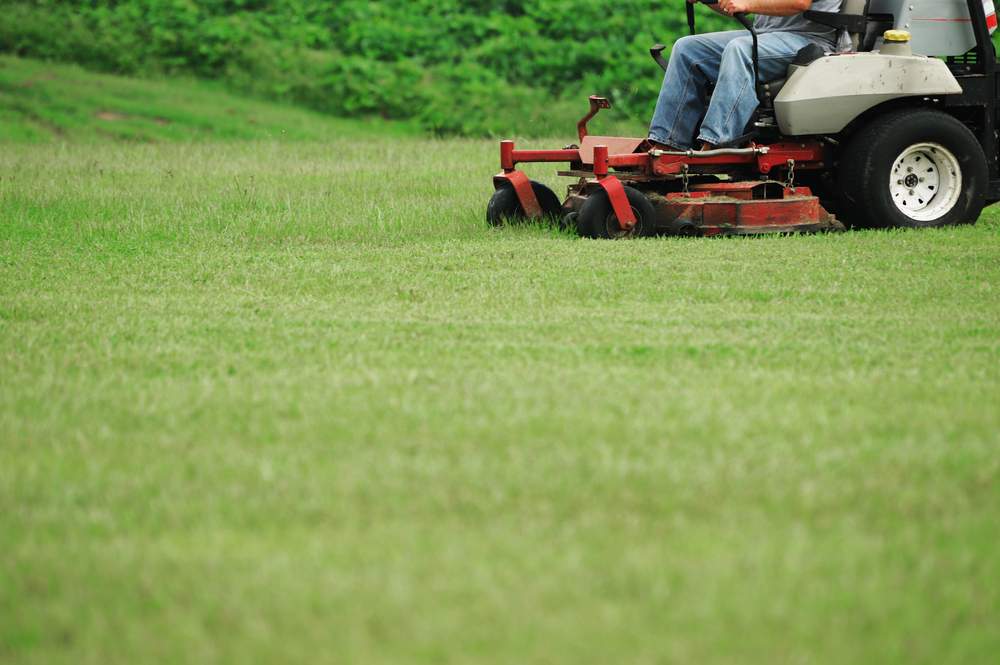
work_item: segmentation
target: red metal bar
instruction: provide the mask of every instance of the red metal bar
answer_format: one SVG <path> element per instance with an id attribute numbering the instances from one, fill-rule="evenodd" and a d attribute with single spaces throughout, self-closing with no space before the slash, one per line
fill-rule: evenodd
<path id="1" fill-rule="evenodd" d="M 505 171 L 509 171 L 514 169 L 515 163 L 513 159 L 514 147 L 514 141 L 506 140 L 500 142 L 501 156 L 501 168 Z"/>
<path id="2" fill-rule="evenodd" d="M 523 171 L 517 170 L 505 171 L 494 176 L 494 185 L 496 189 L 505 186 L 503 181 L 507 181 L 513 186 L 524 211 L 528 218 L 536 218 L 542 216 L 542 210 L 540 205 L 534 192 L 529 179 Z"/>
<path id="3" fill-rule="evenodd" d="M 608 171 L 608 148 L 604 145 L 599 145 L 594 147 L 594 152 L 593 171 L 595 176 L 599 177 L 607 175 Z"/>
<path id="4" fill-rule="evenodd" d="M 523 163 L 556 162 L 567 162 L 580 161 L 580 155 L 579 150 L 523 150 L 515 151 L 511 149 L 510 157 L 512 164 Z M 512 149 L 514 143 L 510 141 Z"/>
<path id="5" fill-rule="evenodd" d="M 683 164 L 700 165 L 742 165 L 757 162 L 760 172 L 767 173 L 775 167 L 785 168 L 789 159 L 795 160 L 796 168 L 809 169 L 823 167 L 824 152 L 823 143 L 813 142 L 804 144 L 782 143 L 770 145 L 768 153 L 752 155 L 728 155 L 690 158 L 682 155 L 664 155 L 653 158 L 646 153 L 608 154 L 607 146 L 594 146 L 595 176 L 603 175 L 608 167 L 623 167 L 642 166 L 651 167 L 654 175 L 669 175 L 679 173 Z M 506 171 L 513 170 L 518 163 L 580 162 L 584 160 L 580 150 L 514 150 L 514 141 L 501 141 L 501 167 Z M 603 147 L 603 157 L 599 159 L 596 152 Z M 597 168 L 605 168 L 600 173 Z"/>
<path id="6" fill-rule="evenodd" d="M 610 109 L 611 105 L 608 99 L 593 95 L 589 97 L 590 105 L 590 112 L 583 118 L 579 121 L 577 126 L 579 139 L 582 142 L 584 138 L 588 135 L 587 122 L 597 114 L 600 109 Z"/>
<path id="7" fill-rule="evenodd" d="M 689 158 L 685 156 L 662 155 L 654 160 L 654 174 L 659 175 L 665 175 L 679 173 L 684 164 L 695 165 L 734 165 L 751 163 L 758 156 L 751 154 L 747 155 L 726 155 L 703 158 Z"/>
<path id="8" fill-rule="evenodd" d="M 771 150 L 766 154 L 758 155 L 759 170 L 763 173 L 767 173 L 774 167 L 785 167 L 789 159 L 795 160 L 796 168 L 815 168 L 823 166 L 824 154 L 823 144 L 818 142 L 808 143 L 780 143 L 770 145 Z"/>

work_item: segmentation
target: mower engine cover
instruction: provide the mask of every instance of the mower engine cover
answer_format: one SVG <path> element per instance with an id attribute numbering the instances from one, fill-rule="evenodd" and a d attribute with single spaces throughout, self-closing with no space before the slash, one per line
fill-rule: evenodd
<path id="1" fill-rule="evenodd" d="M 774 101 L 775 114 L 782 133 L 791 136 L 837 133 L 862 113 L 887 101 L 904 97 L 935 95 L 961 94 L 963 90 L 943 60 L 921 56 L 884 55 L 877 53 L 868 53 L 833 55 L 816 60 L 808 66 L 796 68 Z"/>
<path id="2" fill-rule="evenodd" d="M 971 21 L 967 0 L 871 0 L 868 10 L 869 14 L 892 14 L 895 18 L 894 29 L 911 32 L 911 45 L 913 52 L 932 56 L 957 56 L 965 54 L 977 44 Z M 997 20 L 993 0 L 984 0 L 982 4 L 991 33 L 997 28 Z"/>

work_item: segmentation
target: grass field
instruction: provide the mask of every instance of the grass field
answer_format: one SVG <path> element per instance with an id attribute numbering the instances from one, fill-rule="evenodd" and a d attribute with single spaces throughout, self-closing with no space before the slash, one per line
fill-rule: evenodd
<path id="1" fill-rule="evenodd" d="M 496 142 L 380 138 L 360 124 L 313 143 L 274 138 L 239 142 L 0 142 L 0 663 L 994 663 L 1000 646 L 1000 218 L 994 209 L 968 228 L 729 240 L 667 239 L 619 243 L 581 240 L 541 226 L 488 230 L 482 220 L 498 158 Z M 532 174 L 556 185 L 548 168 Z"/>

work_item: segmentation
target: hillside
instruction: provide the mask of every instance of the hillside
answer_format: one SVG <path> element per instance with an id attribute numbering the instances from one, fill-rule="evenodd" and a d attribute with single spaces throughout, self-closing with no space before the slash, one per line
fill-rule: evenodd
<path id="1" fill-rule="evenodd" d="M 284 102 L 262 100 L 227 90 L 222 82 L 197 80 L 189 77 L 163 77 L 145 78 L 96 73 L 72 64 L 64 64 L 0 55 L 0 141 L 35 142 L 57 139 L 116 139 L 134 141 L 193 141 L 259 139 L 279 139 L 295 141 L 329 140 L 344 136 L 395 139 L 428 134 L 417 120 L 388 120 L 370 114 L 344 119 Z M 576 120 L 588 110 L 585 98 L 562 102 L 561 115 L 546 116 L 512 130 L 504 138 L 545 137 L 573 140 Z M 603 114 L 590 123 L 596 131 L 626 135 L 641 135 L 645 130 L 645 122 Z"/>
<path id="2" fill-rule="evenodd" d="M 661 73 L 648 55 L 648 47 L 657 42 L 668 44 L 687 32 L 683 1 L 668 3 L 640 0 L 626 4 L 542 0 L 493 2 L 445 0 L 349 0 L 333 3 L 310 0 L 241 0 L 174 2 L 159 0 L 0 0 L 0 52 L 49 61 L 76 63 L 92 71 L 147 77 L 180 75 L 220 81 L 229 90 L 256 97 L 289 102 L 340 117 L 375 116 L 416 121 L 435 134 L 486 135 L 547 134 L 572 124 L 580 116 L 580 99 L 595 93 L 611 98 L 613 118 L 647 120 L 660 85 Z M 737 25 L 699 6 L 701 29 L 708 30 Z"/>
<path id="3" fill-rule="evenodd" d="M 152 141 L 253 139 L 328 140 L 347 135 L 354 137 L 372 136 L 399 137 L 417 134 L 420 130 L 411 122 L 389 121 L 374 117 L 357 120 L 331 117 L 318 112 L 273 102 L 250 99 L 227 91 L 219 83 L 176 78 L 151 80 L 89 72 L 76 65 L 47 63 L 25 58 L 0 56 L 0 141 L 35 142 L 59 138 L 80 140 L 105 138 L 135 141 Z"/>

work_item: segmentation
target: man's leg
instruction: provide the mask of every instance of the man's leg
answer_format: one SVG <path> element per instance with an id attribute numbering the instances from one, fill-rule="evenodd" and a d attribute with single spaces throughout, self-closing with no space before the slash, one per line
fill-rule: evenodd
<path id="1" fill-rule="evenodd" d="M 650 126 L 649 136 L 653 141 L 687 151 L 693 147 L 694 133 L 704 109 L 707 84 L 718 80 L 720 64 L 726 45 L 746 32 L 723 32 L 684 37 L 676 42 L 672 50 L 660 93 Z"/>
<path id="2" fill-rule="evenodd" d="M 718 81 L 698 138 L 714 146 L 739 138 L 759 104 L 755 91 L 752 61 L 752 38 L 742 31 L 741 37 L 728 43 L 723 53 L 719 70 Z M 766 82 L 786 75 L 788 65 L 792 62 L 799 50 L 811 43 L 805 37 L 786 32 L 759 34 L 759 66 L 761 83 Z"/>

